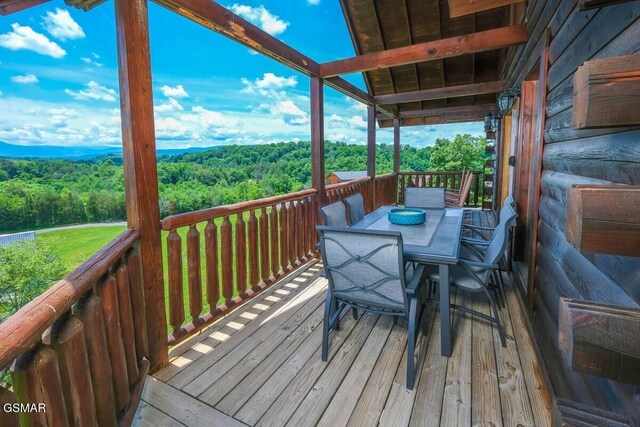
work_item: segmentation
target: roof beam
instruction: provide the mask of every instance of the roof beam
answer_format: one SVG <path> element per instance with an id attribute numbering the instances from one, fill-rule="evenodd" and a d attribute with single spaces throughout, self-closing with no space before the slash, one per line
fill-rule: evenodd
<path id="1" fill-rule="evenodd" d="M 215 2 L 211 0 L 152 0 L 156 3 L 186 18 L 226 36 L 230 39 L 273 59 L 308 76 L 316 77 L 320 76 L 318 63 L 254 25 Z M 373 97 L 340 77 L 324 79 L 326 85 L 354 99 L 367 105 L 376 105 Z M 383 108 L 376 106 L 379 111 L 391 117 L 392 113 Z"/>
<path id="2" fill-rule="evenodd" d="M 376 104 L 393 104 L 433 100 L 485 94 L 501 92 L 504 88 L 504 81 L 495 81 L 493 82 L 477 83 L 446 87 L 394 94 L 382 95 L 374 97 Z"/>
<path id="3" fill-rule="evenodd" d="M 458 115 L 448 116 L 448 115 L 421 117 L 417 117 L 402 119 L 400 119 L 401 127 L 413 126 L 432 125 L 469 122 L 478 122 L 484 120 L 484 114 L 470 114 L 465 116 Z M 384 119 L 379 121 L 380 128 L 388 128 L 393 127 L 393 119 Z"/>
<path id="4" fill-rule="evenodd" d="M 46 2 L 50 0 L 4 0 L 0 2 L 0 15 L 5 16 L 37 5 Z"/>
<path id="5" fill-rule="evenodd" d="M 477 0 L 473 1 L 465 0 L 448 0 L 450 15 L 449 13 L 450 18 L 454 18 L 496 8 L 523 2 L 523 0 Z"/>
<path id="6" fill-rule="evenodd" d="M 488 113 L 494 112 L 496 108 L 495 104 L 474 104 L 472 105 L 468 105 L 453 107 L 438 108 L 421 110 L 405 111 L 401 111 L 399 114 L 400 119 L 419 118 L 446 116 L 450 117 L 455 115 L 468 116 L 483 116 Z M 381 114 L 376 117 L 380 120 L 386 120 L 389 118 Z"/>
<path id="7" fill-rule="evenodd" d="M 498 49 L 526 42 L 527 38 L 526 29 L 526 24 L 519 24 L 480 32 L 422 43 L 378 52 L 361 55 L 354 57 L 320 64 L 320 73 L 323 78 L 352 73 L 361 72 L 433 60 Z"/>

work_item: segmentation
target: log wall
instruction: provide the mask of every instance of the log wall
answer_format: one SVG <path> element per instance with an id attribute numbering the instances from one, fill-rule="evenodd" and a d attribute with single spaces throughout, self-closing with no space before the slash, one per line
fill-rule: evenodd
<path id="1" fill-rule="evenodd" d="M 634 425 L 640 422 L 640 388 L 572 371 L 564 362 L 558 343 L 559 298 L 566 297 L 630 307 L 640 306 L 640 258 L 581 253 L 571 246 L 565 239 L 565 225 L 567 206 L 567 188 L 573 184 L 605 184 L 614 183 L 640 185 L 640 128 L 574 129 L 571 122 L 573 105 L 573 77 L 578 67 L 586 60 L 632 54 L 640 52 L 640 5 L 636 1 L 581 11 L 577 0 L 534 0 L 527 3 L 525 14 L 530 39 L 527 44 L 510 49 L 502 66 L 502 73 L 509 86 L 521 83 L 544 49 L 547 33 L 550 38 L 548 84 L 538 229 L 535 305 L 532 326 L 557 397 L 624 415 Z"/>

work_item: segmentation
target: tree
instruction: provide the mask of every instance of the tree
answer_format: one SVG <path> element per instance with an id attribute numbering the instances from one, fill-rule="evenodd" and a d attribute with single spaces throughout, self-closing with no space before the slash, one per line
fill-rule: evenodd
<path id="1" fill-rule="evenodd" d="M 430 170 L 439 171 L 447 171 L 467 169 L 470 170 L 483 170 L 485 159 L 485 148 L 487 144 L 486 138 L 482 137 L 475 137 L 468 134 L 456 136 L 453 141 L 446 139 L 437 139 L 435 146 L 431 149 L 430 164 Z"/>
<path id="2" fill-rule="evenodd" d="M 53 255 L 49 246 L 41 242 L 31 241 L 24 241 L 0 247 L 0 322 L 15 312 L 21 307 L 42 293 L 53 283 L 62 278 L 66 270 L 63 264 Z"/>

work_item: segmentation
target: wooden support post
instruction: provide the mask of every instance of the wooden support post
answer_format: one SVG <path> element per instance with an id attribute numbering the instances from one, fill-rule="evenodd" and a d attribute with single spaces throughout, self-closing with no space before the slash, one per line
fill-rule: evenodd
<path id="1" fill-rule="evenodd" d="M 368 106 L 367 109 L 368 113 L 367 126 L 367 174 L 371 179 L 371 205 L 369 208 L 371 211 L 375 209 L 376 205 L 375 195 L 376 157 L 376 110 L 375 106 Z"/>
<path id="2" fill-rule="evenodd" d="M 140 237 L 140 253 L 144 294 L 151 372 L 157 371 L 168 363 L 168 349 L 162 259 L 154 120 L 147 0 L 115 0 L 115 9 L 122 124 L 123 156 L 127 217 L 128 226 L 138 230 Z M 135 306 L 136 311 L 144 308 Z"/>
<path id="3" fill-rule="evenodd" d="M 400 170 L 400 119 L 394 118 L 393 122 L 394 132 L 394 156 L 393 169 L 393 173 L 398 174 Z"/>
<path id="4" fill-rule="evenodd" d="M 317 199 L 319 206 L 323 206 L 326 200 L 325 183 L 324 135 L 324 98 L 323 94 L 324 86 L 323 79 L 316 77 L 310 77 L 311 123 L 311 156 L 312 178 L 312 187 L 318 191 L 317 195 Z"/>

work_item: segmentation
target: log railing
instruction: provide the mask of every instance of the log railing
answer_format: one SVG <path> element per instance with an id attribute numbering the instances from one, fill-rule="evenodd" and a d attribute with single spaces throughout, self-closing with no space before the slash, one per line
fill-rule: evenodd
<path id="1" fill-rule="evenodd" d="M 375 177 L 375 208 L 387 205 L 393 205 L 397 204 L 398 184 L 398 175 L 392 173 Z"/>
<path id="2" fill-rule="evenodd" d="M 459 189 L 462 171 L 426 171 L 422 172 L 400 172 L 398 179 L 398 200 L 401 205 L 403 203 L 404 191 L 405 187 L 442 187 L 448 189 Z M 469 195 L 466 202 L 465 206 L 470 207 L 477 207 L 482 205 L 483 191 L 483 184 L 482 173 L 479 171 L 472 171 L 473 178 Z"/>
<path id="3" fill-rule="evenodd" d="M 299 192 L 229 205 L 216 207 L 168 217 L 162 221 L 162 228 L 167 231 L 168 297 L 168 307 L 170 328 L 169 343 L 176 344 L 275 282 L 311 258 L 315 256 L 317 208 L 315 197 L 317 190 L 310 189 Z"/>
<path id="4" fill-rule="evenodd" d="M 130 424 L 135 413 L 149 366 L 144 311 L 144 299 L 139 256 L 137 250 L 138 232 L 129 229 L 59 282 L 0 324 L 0 368 L 11 366 L 12 390 L 0 387 L 0 400 L 4 403 L 33 404 L 45 410 L 21 412 L 19 416 L 7 411 L 0 411 L 0 425 L 41 425 L 46 426 Z"/>
<path id="5" fill-rule="evenodd" d="M 326 193 L 326 202 L 327 204 L 342 200 L 356 193 L 361 193 L 364 199 L 367 212 L 373 210 L 371 187 L 372 183 L 372 178 L 367 176 L 359 179 L 329 185 L 325 187 Z"/>

